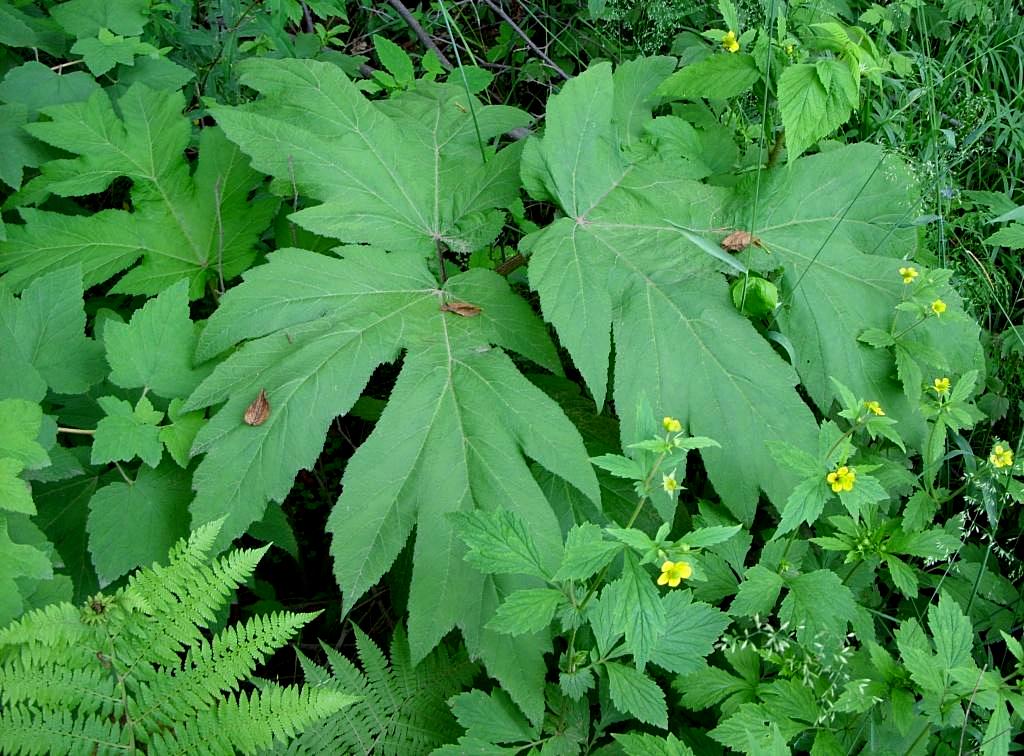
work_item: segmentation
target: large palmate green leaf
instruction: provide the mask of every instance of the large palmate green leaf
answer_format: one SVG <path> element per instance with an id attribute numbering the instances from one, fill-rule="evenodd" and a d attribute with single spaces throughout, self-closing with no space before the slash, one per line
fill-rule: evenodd
<path id="1" fill-rule="evenodd" d="M 808 393 L 824 413 L 836 397 L 835 378 L 860 396 L 880 402 L 890 416 L 898 420 L 901 437 L 920 449 L 924 442 L 924 420 L 898 383 L 891 353 L 857 342 L 865 328 L 890 329 L 896 304 L 908 293 L 898 270 L 916 250 L 916 228 L 909 223 L 917 209 L 916 186 L 903 163 L 872 145 L 861 144 L 803 159 L 762 179 L 759 188 L 753 179 L 739 185 L 727 209 L 726 222 L 745 229 L 750 223 L 751 206 L 758 195 L 755 234 L 763 243 L 740 256 L 752 269 L 781 270 L 780 288 L 785 306 L 778 313 L 778 325 L 795 349 L 795 366 Z M 979 327 L 972 319 L 951 317 L 962 310 L 961 297 L 946 284 L 938 292 L 950 308 L 947 318 L 934 318 L 914 326 L 907 335 L 921 347 L 946 359 L 944 373 L 961 374 L 980 365 Z"/>
<path id="2" fill-rule="evenodd" d="M 539 292 L 545 317 L 553 322 L 599 405 L 604 401 L 612 330 L 616 341 L 615 402 L 625 428 L 636 427 L 631 417 L 644 394 L 657 413 L 679 417 L 692 433 L 719 439 L 723 448 L 701 450 L 713 483 L 734 512 L 749 522 L 761 489 L 781 506 L 793 482 L 777 468 L 764 447 L 766 440 L 783 437 L 811 444 L 816 436 L 813 416 L 795 391 L 796 375 L 733 307 L 719 258 L 707 254 L 698 240 L 713 235 L 727 197 L 725 191 L 689 180 L 679 164 L 668 162 L 631 163 L 618 151 L 613 109 L 616 97 L 634 96 L 614 87 L 610 66 L 600 64 L 571 82 L 550 101 L 545 138 L 532 144 L 524 156 L 524 183 L 545 186 L 569 215 L 529 238 L 531 285 Z"/>
<path id="3" fill-rule="evenodd" d="M 529 121 L 527 113 L 506 106 L 483 106 L 457 86 L 423 82 L 383 103 L 369 103 L 337 66 L 308 60 L 250 60 L 239 65 L 242 83 L 261 92 L 264 98 L 241 108 L 215 107 L 211 110 L 226 133 L 252 158 L 254 166 L 284 181 L 301 194 L 323 202 L 291 215 L 293 222 L 318 233 L 346 241 L 375 244 L 391 250 L 414 249 L 433 255 L 437 242 L 459 252 L 469 252 L 493 239 L 502 226 L 502 215 L 495 211 L 516 197 L 518 149 L 495 152 L 485 144 L 495 136 Z"/>
<path id="4" fill-rule="evenodd" d="M 226 515 L 225 537 L 237 536 L 262 515 L 266 500 L 285 497 L 299 468 L 310 468 L 319 454 L 330 422 L 350 409 L 378 365 L 396 359 L 404 348 L 405 361 L 389 402 L 373 433 L 347 464 L 343 493 L 330 519 L 336 574 L 349 607 L 390 568 L 416 527 L 409 609 L 410 644 L 415 658 L 422 658 L 451 628 L 461 627 L 474 654 L 482 654 L 492 673 L 507 683 L 510 692 L 542 690 L 544 640 L 530 635 L 510 643 L 485 627 L 506 591 L 506 586 L 463 563 L 464 550 L 446 514 L 499 505 L 517 512 L 548 559 L 557 560 L 561 537 L 556 518 L 529 471 L 532 459 L 599 502 L 599 492 L 580 437 L 558 406 L 523 376 L 499 345 L 556 370 L 557 358 L 541 322 L 498 274 L 478 269 L 452 277 L 440 288 L 419 254 L 387 253 L 369 248 L 343 248 L 343 260 L 293 248 L 270 254 L 269 263 L 246 273 L 244 283 L 228 292 L 200 338 L 197 356 L 202 360 L 242 340 L 250 339 L 214 369 L 187 402 L 185 410 L 226 402 L 199 434 L 193 452 L 207 451 L 194 475 L 193 523 L 207 522 Z M 243 423 L 244 410 L 263 390 L 270 412 L 259 426 Z M 544 701 L 528 702 L 526 692 L 517 698 L 531 716 L 540 714 Z M 479 308 L 479 312 L 443 306 L 455 302 Z M 532 677 L 517 689 L 515 675 Z"/>
<path id="5" fill-rule="evenodd" d="M 277 201 L 272 198 L 249 200 L 248 195 L 261 178 L 218 129 L 204 129 L 199 139 L 199 159 L 192 175 L 183 152 L 189 144 L 191 122 L 181 113 L 186 103 L 180 92 L 157 91 L 136 83 L 117 100 L 118 111 L 105 90 L 96 91 L 86 100 L 42 108 L 50 120 L 30 124 L 24 128 L 39 140 L 80 156 L 44 164 L 41 175 L 27 184 L 23 193 L 40 201 L 48 192 L 70 197 L 104 191 L 116 177 L 132 179 L 131 201 L 134 210 L 109 210 L 90 216 L 70 216 L 25 208 L 21 212 L 26 224 L 8 227 L 8 240 L 0 243 L 0 269 L 10 287 L 17 289 L 49 271 L 80 263 L 86 287 L 105 281 L 142 258 L 142 263 L 122 277 L 113 290 L 127 293 L 154 294 L 182 279 L 188 279 L 192 298 L 199 297 L 208 282 L 218 286 L 248 267 L 255 255 L 254 244 L 276 210 Z"/>
<path id="6" fill-rule="evenodd" d="M 553 323 L 599 405 L 605 400 L 612 335 L 615 342 L 614 399 L 624 430 L 636 426 L 630 419 L 643 398 L 660 413 L 679 417 L 692 433 L 714 437 L 723 447 L 701 452 L 713 484 L 733 513 L 749 522 L 761 490 L 780 507 L 797 481 L 777 466 L 764 444 L 780 437 L 799 447 L 815 449 L 816 427 L 812 413 L 795 389 L 799 377 L 822 412 L 829 410 L 835 389 L 827 377 L 835 376 L 860 396 L 881 401 L 907 427 L 902 436 L 920 444 L 923 421 L 901 392 L 891 354 L 856 342 L 866 325 L 888 329 L 901 298 L 900 260 L 914 252 L 912 229 L 900 227 L 914 217 L 914 187 L 904 166 L 872 146 L 855 146 L 804 159 L 728 190 L 691 180 L 693 160 L 671 158 L 666 150 L 639 160 L 622 149 L 622 100 L 643 103 L 604 63 L 573 80 L 549 102 L 546 134 L 528 144 L 523 157 L 523 182 L 537 198 L 553 198 L 567 215 L 523 241 L 530 258 L 529 281 L 538 292 L 545 317 Z M 765 272 L 780 270 L 783 306 L 774 325 L 795 349 L 796 365 L 788 365 L 731 302 L 726 274 L 742 276 L 747 267 Z M 923 323 L 912 336 L 945 356 L 952 373 L 972 367 L 978 353 L 976 327 L 963 319 Z M 727 258 L 718 244 L 733 230 L 753 231 L 758 244 L 736 258 Z M 959 298 L 947 288 L 942 296 L 952 310 L 959 310 Z"/>

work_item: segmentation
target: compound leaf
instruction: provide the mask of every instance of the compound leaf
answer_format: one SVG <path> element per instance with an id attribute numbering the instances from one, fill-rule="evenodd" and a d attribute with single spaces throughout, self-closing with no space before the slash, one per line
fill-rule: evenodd
<path id="1" fill-rule="evenodd" d="M 790 163 L 810 146 L 833 131 L 848 120 L 852 107 L 858 103 L 857 85 L 848 67 L 839 61 L 823 59 L 814 64 L 800 64 L 787 66 L 780 77 L 778 94 Z"/>
<path id="2" fill-rule="evenodd" d="M 650 724 L 667 730 L 667 708 L 664 693 L 655 681 L 642 672 L 630 666 L 609 662 L 605 662 L 605 668 L 608 674 L 611 700 L 619 710 L 632 715 L 642 722 Z"/>
<path id="3" fill-rule="evenodd" d="M 45 449 L 38 443 L 38 439 L 43 420 L 42 409 L 38 404 L 19 399 L 1 399 L 0 404 L 0 458 L 11 458 L 27 468 L 35 468 L 49 465 L 50 461 Z"/>
<path id="4" fill-rule="evenodd" d="M 657 640 L 651 652 L 651 662 L 673 673 L 684 675 L 697 671 L 704 667 L 704 658 L 713 651 L 714 645 L 730 622 L 729 616 L 705 602 L 693 602 L 691 591 L 675 590 L 663 596 L 661 600 L 666 616 L 665 631 Z"/>

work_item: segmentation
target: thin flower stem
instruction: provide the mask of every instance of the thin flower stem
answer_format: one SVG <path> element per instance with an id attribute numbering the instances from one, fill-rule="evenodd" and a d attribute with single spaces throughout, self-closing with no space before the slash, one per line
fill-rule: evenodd
<path id="1" fill-rule="evenodd" d="M 606 575 L 610 567 L 610 563 L 603 568 L 603 569 L 588 591 L 578 608 L 581 613 L 594 594 Z M 626 529 L 631 528 L 635 522 L 643 508 L 643 506 L 648 499 L 648 495 L 642 494 L 630 517 L 625 526 Z M 652 480 L 666 457 L 668 453 L 662 452 L 656 461 L 644 482 L 644 491 L 648 490 Z"/>
<path id="2" fill-rule="evenodd" d="M 922 323 L 928 320 L 928 316 L 924 315 L 918 320 L 905 328 L 897 334 L 892 334 L 892 339 L 897 340 L 905 334 Z"/>
<path id="3" fill-rule="evenodd" d="M 113 463 L 122 477 L 129 486 L 133 486 L 135 482 L 126 474 L 124 470 L 118 462 L 114 461 Z"/>
<path id="4" fill-rule="evenodd" d="M 859 560 L 847 574 L 845 578 L 840 583 L 845 586 L 851 577 L 856 573 L 858 569 L 864 562 L 863 560 Z"/>
<path id="5" fill-rule="evenodd" d="M 863 417 L 859 415 L 849 429 L 841 435 L 826 453 L 825 457 L 826 461 L 846 438 L 850 438 L 863 421 Z"/>

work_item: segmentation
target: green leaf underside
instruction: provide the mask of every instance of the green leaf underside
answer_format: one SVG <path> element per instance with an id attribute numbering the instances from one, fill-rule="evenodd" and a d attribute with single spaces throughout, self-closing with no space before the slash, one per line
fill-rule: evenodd
<path id="1" fill-rule="evenodd" d="M 555 355 L 540 321 L 497 274 L 477 269 L 451 278 L 441 290 L 418 255 L 386 253 L 370 248 L 346 248 L 343 260 L 300 250 L 283 250 L 269 256 L 269 263 L 246 273 L 245 282 L 228 293 L 199 339 L 198 359 L 204 359 L 243 339 L 251 339 L 215 368 L 182 408 L 186 411 L 227 401 L 199 433 L 192 453 L 207 452 L 194 474 L 193 522 L 198 524 L 227 515 L 222 539 L 236 536 L 262 515 L 266 499 L 283 500 L 298 469 L 311 467 L 319 453 L 330 421 L 352 407 L 376 366 L 406 355 L 390 400 L 370 437 L 347 463 L 342 495 L 329 521 L 336 575 L 350 606 L 382 577 L 417 527 L 410 601 L 410 645 L 415 659 L 421 658 L 454 626 L 477 634 L 491 617 L 480 610 L 495 582 L 463 564 L 464 548 L 446 514 L 497 502 L 520 517 L 554 572 L 561 551 L 556 518 L 529 471 L 528 459 L 559 475 L 596 502 L 600 491 L 579 435 L 552 400 L 526 380 L 499 346 L 513 349 L 541 364 L 555 366 Z M 257 427 L 244 424 L 241 416 L 262 388 L 271 407 L 266 421 Z M 468 318 L 439 309 L 448 296 L 481 307 L 479 316 Z M 495 645 L 507 645 L 507 636 L 495 635 Z"/>
<path id="2" fill-rule="evenodd" d="M 504 106 L 469 105 L 462 88 L 421 81 L 410 91 L 393 96 L 387 103 L 368 102 L 337 66 L 306 60 L 249 60 L 239 65 L 242 83 L 262 93 L 264 98 L 240 108 L 215 107 L 211 110 L 230 138 L 252 157 L 254 166 L 296 187 L 297 191 L 324 203 L 292 214 L 292 221 L 316 233 L 344 240 L 433 255 L 437 240 L 462 253 L 489 241 L 500 227 L 500 217 L 492 212 L 516 198 L 518 148 L 509 148 L 482 161 L 476 128 L 484 141 L 529 121 L 526 113 Z"/>
<path id="3" fill-rule="evenodd" d="M 119 117 L 106 91 L 96 91 L 86 100 L 43 108 L 51 120 L 33 123 L 25 128 L 36 138 L 80 157 L 46 163 L 42 175 L 25 186 L 67 197 L 102 192 L 119 175 L 132 179 L 132 210 L 106 210 L 91 216 L 69 216 L 23 207 L 24 226 L 10 226 L 7 241 L 0 243 L 0 268 L 12 288 L 19 289 L 45 273 L 74 264 L 81 265 L 86 287 L 101 283 L 133 265 L 141 257 L 143 262 L 123 276 L 113 291 L 134 294 L 154 294 L 183 278 L 189 280 L 191 298 L 200 297 L 206 284 L 235 278 L 255 257 L 254 244 L 276 210 L 277 200 L 269 197 L 249 201 L 247 195 L 260 179 L 241 153 L 218 128 L 203 129 L 199 139 L 199 158 L 192 176 L 184 156 L 192 126 L 182 112 L 186 102 L 180 92 L 157 91 L 136 83 L 118 99 Z"/>
<path id="4" fill-rule="evenodd" d="M 629 417 L 642 392 L 659 413 L 679 417 L 690 432 L 718 439 L 723 448 L 700 451 L 713 485 L 734 514 L 750 522 L 761 489 L 780 510 L 799 478 L 776 463 L 765 443 L 782 437 L 797 448 L 814 449 L 814 417 L 794 389 L 798 375 L 821 410 L 830 408 L 834 389 L 827 376 L 835 376 L 858 394 L 878 401 L 900 422 L 904 438 L 923 443 L 923 425 L 895 380 L 892 357 L 855 341 L 866 324 L 888 328 L 903 285 L 897 269 L 914 248 L 913 230 L 896 227 L 913 213 L 913 186 L 905 168 L 870 145 L 857 145 L 805 159 L 729 190 L 683 179 L 675 162 L 656 157 L 632 164 L 617 148 L 613 102 L 624 94 L 614 87 L 609 65 L 601 63 L 570 82 L 549 103 L 545 138 L 530 142 L 523 155 L 523 178 L 532 193 L 552 195 L 569 215 L 523 241 L 530 258 L 530 284 L 538 292 L 545 318 L 552 322 L 599 405 L 605 396 L 612 333 L 615 339 L 614 400 L 625 430 L 635 426 Z M 748 229 L 755 190 L 758 194 L 755 234 L 764 244 L 739 255 L 752 269 L 766 272 L 782 266 L 780 329 L 796 349 L 797 364 L 790 368 L 730 303 L 724 266 L 690 239 L 695 236 L 716 245 L 731 229 Z M 977 331 L 955 331 L 962 354 L 953 359 L 970 366 L 977 352 Z"/>

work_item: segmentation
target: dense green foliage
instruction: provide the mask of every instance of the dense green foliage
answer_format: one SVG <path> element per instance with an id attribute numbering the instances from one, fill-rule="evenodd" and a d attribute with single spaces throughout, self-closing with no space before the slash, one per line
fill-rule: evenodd
<path id="1" fill-rule="evenodd" d="M 1007 754 L 1024 729 L 1020 535 L 1024 526 L 1024 285 L 1019 82 L 1024 72 L 1024 18 L 1002 0 L 678 4 L 667 0 L 407 5 L 281 0 L 266 3 L 18 0 L 0 8 L 0 629 L 0 751 L 25 752 L 288 750 L 293 753 L 962 753 Z M 306 625 L 297 660 L 271 654 Z M 268 682 L 303 672 L 306 688 Z M 267 546 L 218 554 L 239 540 Z"/>

